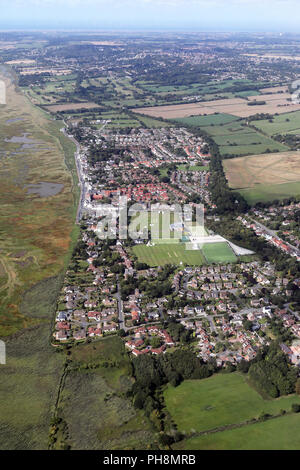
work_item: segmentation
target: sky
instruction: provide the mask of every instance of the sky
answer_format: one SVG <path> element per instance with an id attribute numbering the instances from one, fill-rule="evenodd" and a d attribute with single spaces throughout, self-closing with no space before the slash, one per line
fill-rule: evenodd
<path id="1" fill-rule="evenodd" d="M 82 29 L 105 30 L 111 29 L 132 30 L 154 30 L 203 31 L 247 31 L 299 32 L 300 0 L 0 0 L 0 29 Z"/>

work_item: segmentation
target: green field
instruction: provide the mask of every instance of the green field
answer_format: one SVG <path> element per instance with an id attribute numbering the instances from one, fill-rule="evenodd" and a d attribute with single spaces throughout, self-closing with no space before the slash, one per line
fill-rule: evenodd
<path id="1" fill-rule="evenodd" d="M 71 352 L 69 368 L 59 402 L 59 413 L 65 422 L 68 430 L 67 435 L 63 436 L 61 432 L 57 434 L 59 438 L 55 444 L 55 450 L 61 447 L 61 436 L 75 450 L 84 450 L 146 449 L 155 442 L 155 433 L 150 422 L 144 415 L 142 411 L 135 408 L 132 403 L 131 399 L 126 397 L 126 393 L 130 390 L 132 384 L 130 360 L 126 351 L 122 340 L 116 336 L 111 336 L 90 344 L 86 344 L 74 347 Z"/>
<path id="2" fill-rule="evenodd" d="M 7 353 L 7 365 L 0 365 L 0 379 L 1 383 L 0 398 L 1 405 L 0 422 L 0 450 L 46 450 L 48 445 L 49 425 L 51 416 L 57 395 L 59 381 L 62 374 L 65 360 L 64 356 L 57 354 L 53 347 L 49 345 L 50 326 L 48 322 L 35 328 L 25 330 L 20 336 L 12 338 L 6 341 Z M 48 308 L 48 319 L 51 318 L 52 309 Z M 38 305 L 39 301 L 36 296 L 34 304 Z M 45 284 L 44 290 L 48 288 Z"/>
<path id="3" fill-rule="evenodd" d="M 270 185 L 257 185 L 253 188 L 239 190 L 240 194 L 244 197 L 249 204 L 253 205 L 259 202 L 267 202 L 272 201 L 277 199 L 280 200 L 288 198 L 294 196 L 300 196 L 300 182 L 291 182 L 289 183 L 278 184 Z"/>
<path id="4" fill-rule="evenodd" d="M 206 379 L 200 380 L 187 380 L 177 387 L 168 386 L 164 393 L 165 403 L 168 410 L 172 418 L 177 425 L 179 431 L 189 433 L 206 431 L 229 425 L 241 423 L 251 419 L 259 417 L 261 413 L 267 413 L 273 415 L 279 414 L 282 409 L 290 411 L 292 403 L 300 403 L 300 396 L 294 395 L 271 400 L 264 400 L 246 381 L 246 377 L 238 373 L 224 374 L 220 373 Z"/>
<path id="5" fill-rule="evenodd" d="M 266 421 L 231 430 L 196 437 L 182 441 L 172 447 L 177 450 L 257 450 L 299 450 L 300 446 L 300 414 L 291 414 Z"/>
<path id="6" fill-rule="evenodd" d="M 205 258 L 208 263 L 229 263 L 234 262 L 238 259 L 229 245 L 225 241 L 224 243 L 208 243 L 203 245 L 202 251 Z"/>
<path id="7" fill-rule="evenodd" d="M 284 151 L 290 148 L 253 129 L 246 125 L 246 120 L 227 114 L 220 113 L 207 116 L 195 116 L 184 118 L 176 119 L 176 121 L 186 125 L 190 125 L 199 127 L 203 127 L 206 132 L 211 135 L 219 147 L 221 155 L 247 155 L 263 153 L 267 150 L 274 151 Z M 265 121 L 254 121 L 257 123 L 261 123 Z M 265 129 L 261 129 L 263 133 Z"/>
<path id="8" fill-rule="evenodd" d="M 182 171 L 187 171 L 191 172 L 200 171 L 207 171 L 209 170 L 209 166 L 205 166 L 197 165 L 192 166 L 185 164 L 181 164 L 183 165 L 178 165 L 178 169 Z"/>
<path id="9" fill-rule="evenodd" d="M 285 114 L 281 114 L 277 116 L 273 116 L 272 121 L 274 122 L 269 122 L 269 120 L 261 120 L 253 121 L 250 123 L 258 129 L 270 136 L 277 134 L 284 134 L 293 133 L 297 130 L 300 134 L 300 111 L 296 111 L 294 112 Z"/>
<path id="10" fill-rule="evenodd" d="M 194 266 L 194 265 L 199 266 L 205 264 L 205 260 L 200 250 L 186 250 L 185 245 L 180 243 L 179 244 L 173 243 L 175 244 L 159 244 L 155 246 L 137 245 L 133 248 L 133 253 L 137 256 L 139 261 L 147 264 L 152 267 L 157 266 L 168 264 L 174 264 L 178 265 L 182 263 L 187 265 Z"/>
<path id="11" fill-rule="evenodd" d="M 179 118 L 174 121 L 184 124 L 182 125 L 188 125 L 198 127 L 205 127 L 213 125 L 221 125 L 241 120 L 237 117 L 229 114 L 222 113 L 215 114 L 204 116 L 194 116 L 183 118 Z"/>

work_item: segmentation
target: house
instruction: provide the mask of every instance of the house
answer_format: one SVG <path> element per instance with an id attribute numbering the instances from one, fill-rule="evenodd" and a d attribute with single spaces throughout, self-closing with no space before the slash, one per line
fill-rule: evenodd
<path id="1" fill-rule="evenodd" d="M 81 330 L 74 332 L 73 336 L 75 340 L 81 340 L 86 338 L 86 334 L 85 330 L 81 329 L 83 330 Z"/>
<path id="2" fill-rule="evenodd" d="M 64 330 L 58 330 L 60 331 L 56 332 L 55 336 L 56 340 L 61 341 L 66 341 L 68 338 L 67 332 Z"/>

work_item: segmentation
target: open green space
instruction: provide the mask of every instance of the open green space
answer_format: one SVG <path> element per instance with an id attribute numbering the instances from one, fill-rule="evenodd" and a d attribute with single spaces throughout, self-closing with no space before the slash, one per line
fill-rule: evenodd
<path id="1" fill-rule="evenodd" d="M 202 248 L 202 252 L 205 258 L 208 263 L 229 263 L 234 262 L 238 259 L 227 242 L 223 242 L 225 243 L 219 242 L 221 243 L 208 243 L 204 244 Z"/>
<path id="2" fill-rule="evenodd" d="M 217 113 L 219 114 L 215 114 L 204 116 L 192 116 L 184 118 L 179 118 L 174 121 L 184 124 L 182 125 L 188 125 L 198 127 L 206 127 L 215 125 L 225 124 L 241 120 L 237 117 L 229 114 L 221 113 Z"/>
<path id="3" fill-rule="evenodd" d="M 186 164 L 181 164 L 183 165 L 178 165 L 178 167 L 177 168 L 182 171 L 196 172 L 197 171 L 207 171 L 209 170 L 209 166 L 197 165 L 193 165 L 193 166 Z"/>
<path id="4" fill-rule="evenodd" d="M 203 380 L 187 380 L 175 388 L 169 385 L 164 393 L 165 402 L 167 409 L 177 426 L 179 431 L 187 433 L 207 431 L 224 426 L 241 423 L 254 418 L 258 418 L 262 413 L 267 413 L 271 415 L 275 415 L 279 414 L 281 410 L 290 411 L 293 403 L 300 403 L 300 396 L 294 395 L 271 400 L 265 400 L 246 382 L 246 377 L 239 373 L 220 373 Z M 300 424 L 300 415 L 298 418 Z"/>
<path id="5" fill-rule="evenodd" d="M 300 444 L 300 414 L 290 414 L 266 421 L 249 425 L 239 428 L 205 435 L 196 437 L 182 441 L 172 446 L 176 450 L 246 450 L 299 450 Z"/>
<path id="6" fill-rule="evenodd" d="M 156 440 L 155 433 L 150 422 L 141 410 L 137 410 L 133 405 L 131 399 L 126 396 L 132 385 L 130 360 L 121 338 L 113 336 L 88 344 L 74 346 L 71 352 L 69 367 L 59 401 L 58 412 L 66 425 L 67 432 L 63 433 L 59 430 L 57 434 L 58 438 L 54 445 L 54 449 L 59 449 L 63 440 L 74 450 L 87 450 L 144 449 L 152 446 Z"/>
<path id="7" fill-rule="evenodd" d="M 0 393 L 1 410 L 0 421 L 0 450 L 46 450 L 48 446 L 49 425 L 58 391 L 59 381 L 62 374 L 65 360 L 64 356 L 57 353 L 49 343 L 50 325 L 48 321 L 47 323 L 24 331 L 17 337 L 13 337 L 6 341 L 7 355 L 7 364 L 0 366 L 0 380 L 1 384 Z M 48 318 L 51 318 L 51 310 L 48 309 Z M 38 296 L 34 302 L 38 305 Z M 47 289 L 46 284 L 43 289 Z"/>
<path id="8" fill-rule="evenodd" d="M 294 196 L 300 196 L 300 182 L 291 182 L 289 183 L 278 184 L 270 185 L 259 184 L 252 188 L 246 189 L 242 189 L 238 190 L 246 200 L 249 204 L 253 205 L 259 202 L 267 202 L 275 200 L 280 200 L 288 198 Z"/>
<path id="9" fill-rule="evenodd" d="M 186 250 L 185 244 L 181 243 L 175 244 L 159 244 L 154 246 L 140 245 L 133 246 L 133 252 L 138 258 L 140 262 L 146 263 L 150 266 L 161 266 L 167 264 L 184 264 L 192 266 L 205 264 L 205 260 L 200 250 Z"/>
<path id="10" fill-rule="evenodd" d="M 287 114 L 274 115 L 271 120 L 262 120 L 252 121 L 251 125 L 255 126 L 257 129 L 265 133 L 270 136 L 277 134 L 286 134 L 297 131 L 300 133 L 300 111 L 294 111 L 296 112 L 286 113 Z"/>

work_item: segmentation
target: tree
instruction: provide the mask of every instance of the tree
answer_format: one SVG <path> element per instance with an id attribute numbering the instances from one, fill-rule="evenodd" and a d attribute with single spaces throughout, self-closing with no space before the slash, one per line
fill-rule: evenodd
<path id="1" fill-rule="evenodd" d="M 296 384 L 296 394 L 300 395 L 300 378 L 298 378 Z"/>
<path id="2" fill-rule="evenodd" d="M 300 404 L 295 403 L 291 405 L 291 408 L 292 412 L 297 413 L 299 413 L 300 411 Z"/>

